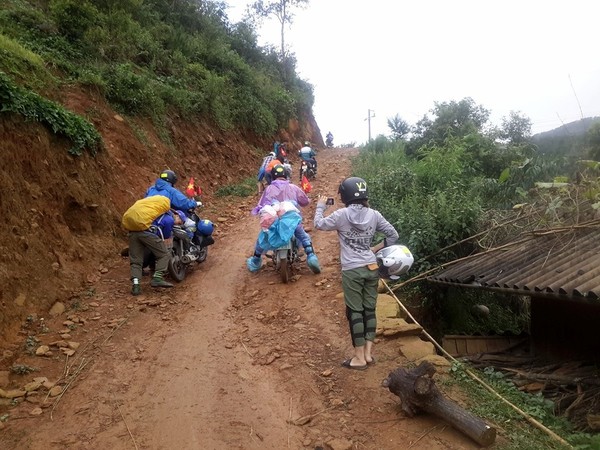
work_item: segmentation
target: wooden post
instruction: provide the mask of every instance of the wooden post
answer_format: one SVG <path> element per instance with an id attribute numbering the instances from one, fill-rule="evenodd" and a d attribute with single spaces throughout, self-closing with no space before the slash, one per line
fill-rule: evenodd
<path id="1" fill-rule="evenodd" d="M 383 386 L 389 388 L 390 392 L 400 397 L 402 403 L 401 408 L 410 418 L 422 410 L 447 421 L 454 427 L 468 436 L 480 445 L 489 446 L 495 441 L 496 429 L 488 425 L 482 420 L 467 411 L 454 402 L 444 397 L 436 386 L 432 377 L 435 372 L 435 368 L 431 363 L 424 361 L 416 368 L 407 370 L 401 367 L 391 372 L 382 383 Z"/>

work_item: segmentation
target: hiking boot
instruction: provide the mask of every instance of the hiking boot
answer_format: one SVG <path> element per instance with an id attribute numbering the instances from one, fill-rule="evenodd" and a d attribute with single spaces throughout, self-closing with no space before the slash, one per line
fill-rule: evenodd
<path id="1" fill-rule="evenodd" d="M 307 264 L 310 269 L 313 273 L 317 274 L 321 272 L 321 268 L 317 257 L 315 253 L 311 253 L 307 255 Z"/>
<path id="2" fill-rule="evenodd" d="M 152 278 L 151 283 L 151 287 L 169 288 L 173 288 L 173 284 L 166 281 L 161 277 L 156 277 L 156 276 Z"/>
<path id="3" fill-rule="evenodd" d="M 256 272 L 261 269 L 262 263 L 262 258 L 258 256 L 253 256 L 249 258 L 248 258 L 246 262 L 247 262 L 247 267 L 250 272 Z"/>
<path id="4" fill-rule="evenodd" d="M 134 296 L 140 295 L 141 293 L 141 285 L 138 283 L 132 285 L 131 294 Z"/>

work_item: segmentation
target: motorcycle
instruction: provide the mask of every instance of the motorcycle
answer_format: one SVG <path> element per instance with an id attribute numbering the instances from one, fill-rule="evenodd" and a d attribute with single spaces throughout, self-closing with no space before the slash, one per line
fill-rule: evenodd
<path id="1" fill-rule="evenodd" d="M 300 181 L 302 181 L 304 175 L 310 181 L 315 179 L 316 177 L 316 169 L 313 162 L 303 160 L 301 161 L 300 172 Z"/>
<path id="2" fill-rule="evenodd" d="M 168 264 L 168 271 L 170 275 L 174 280 L 179 281 L 183 280 L 190 265 L 194 262 L 201 263 L 206 260 L 208 252 L 208 246 L 214 244 L 214 240 L 212 236 L 213 226 L 212 222 L 205 220 L 201 220 L 195 210 L 190 210 L 186 222 L 180 225 L 174 225 L 173 230 L 173 243 L 171 249 L 171 255 Z"/>
<path id="3" fill-rule="evenodd" d="M 333 136 L 329 135 L 326 138 L 326 147 L 331 148 L 333 147 Z"/>
<path id="4" fill-rule="evenodd" d="M 279 247 L 273 250 L 271 256 L 275 268 L 278 272 L 283 283 L 288 283 L 291 279 L 293 272 L 293 264 L 299 260 L 298 249 L 298 244 L 294 235 L 291 238 L 285 246 Z"/>

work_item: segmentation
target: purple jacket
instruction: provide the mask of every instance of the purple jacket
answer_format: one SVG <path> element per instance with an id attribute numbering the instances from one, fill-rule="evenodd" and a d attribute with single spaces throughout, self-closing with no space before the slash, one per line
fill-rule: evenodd
<path id="1" fill-rule="evenodd" d="M 304 207 L 308 205 L 310 201 L 305 192 L 299 187 L 284 179 L 276 179 L 265 189 L 256 207 L 253 208 L 251 212 L 253 215 L 257 215 L 263 206 L 270 205 L 275 201 L 281 202 L 286 201 L 291 201 L 300 207 Z"/>

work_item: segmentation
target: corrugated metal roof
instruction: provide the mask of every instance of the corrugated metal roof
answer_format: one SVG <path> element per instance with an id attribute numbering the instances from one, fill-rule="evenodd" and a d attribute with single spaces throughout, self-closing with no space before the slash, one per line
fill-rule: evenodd
<path id="1" fill-rule="evenodd" d="M 567 232 L 556 232 L 549 234 L 531 236 L 499 250 L 479 254 L 441 271 L 426 279 L 431 282 L 506 291 L 529 295 L 540 295 L 570 299 L 598 300 L 600 296 L 600 229 L 596 227 L 589 229 L 574 229 Z"/>

